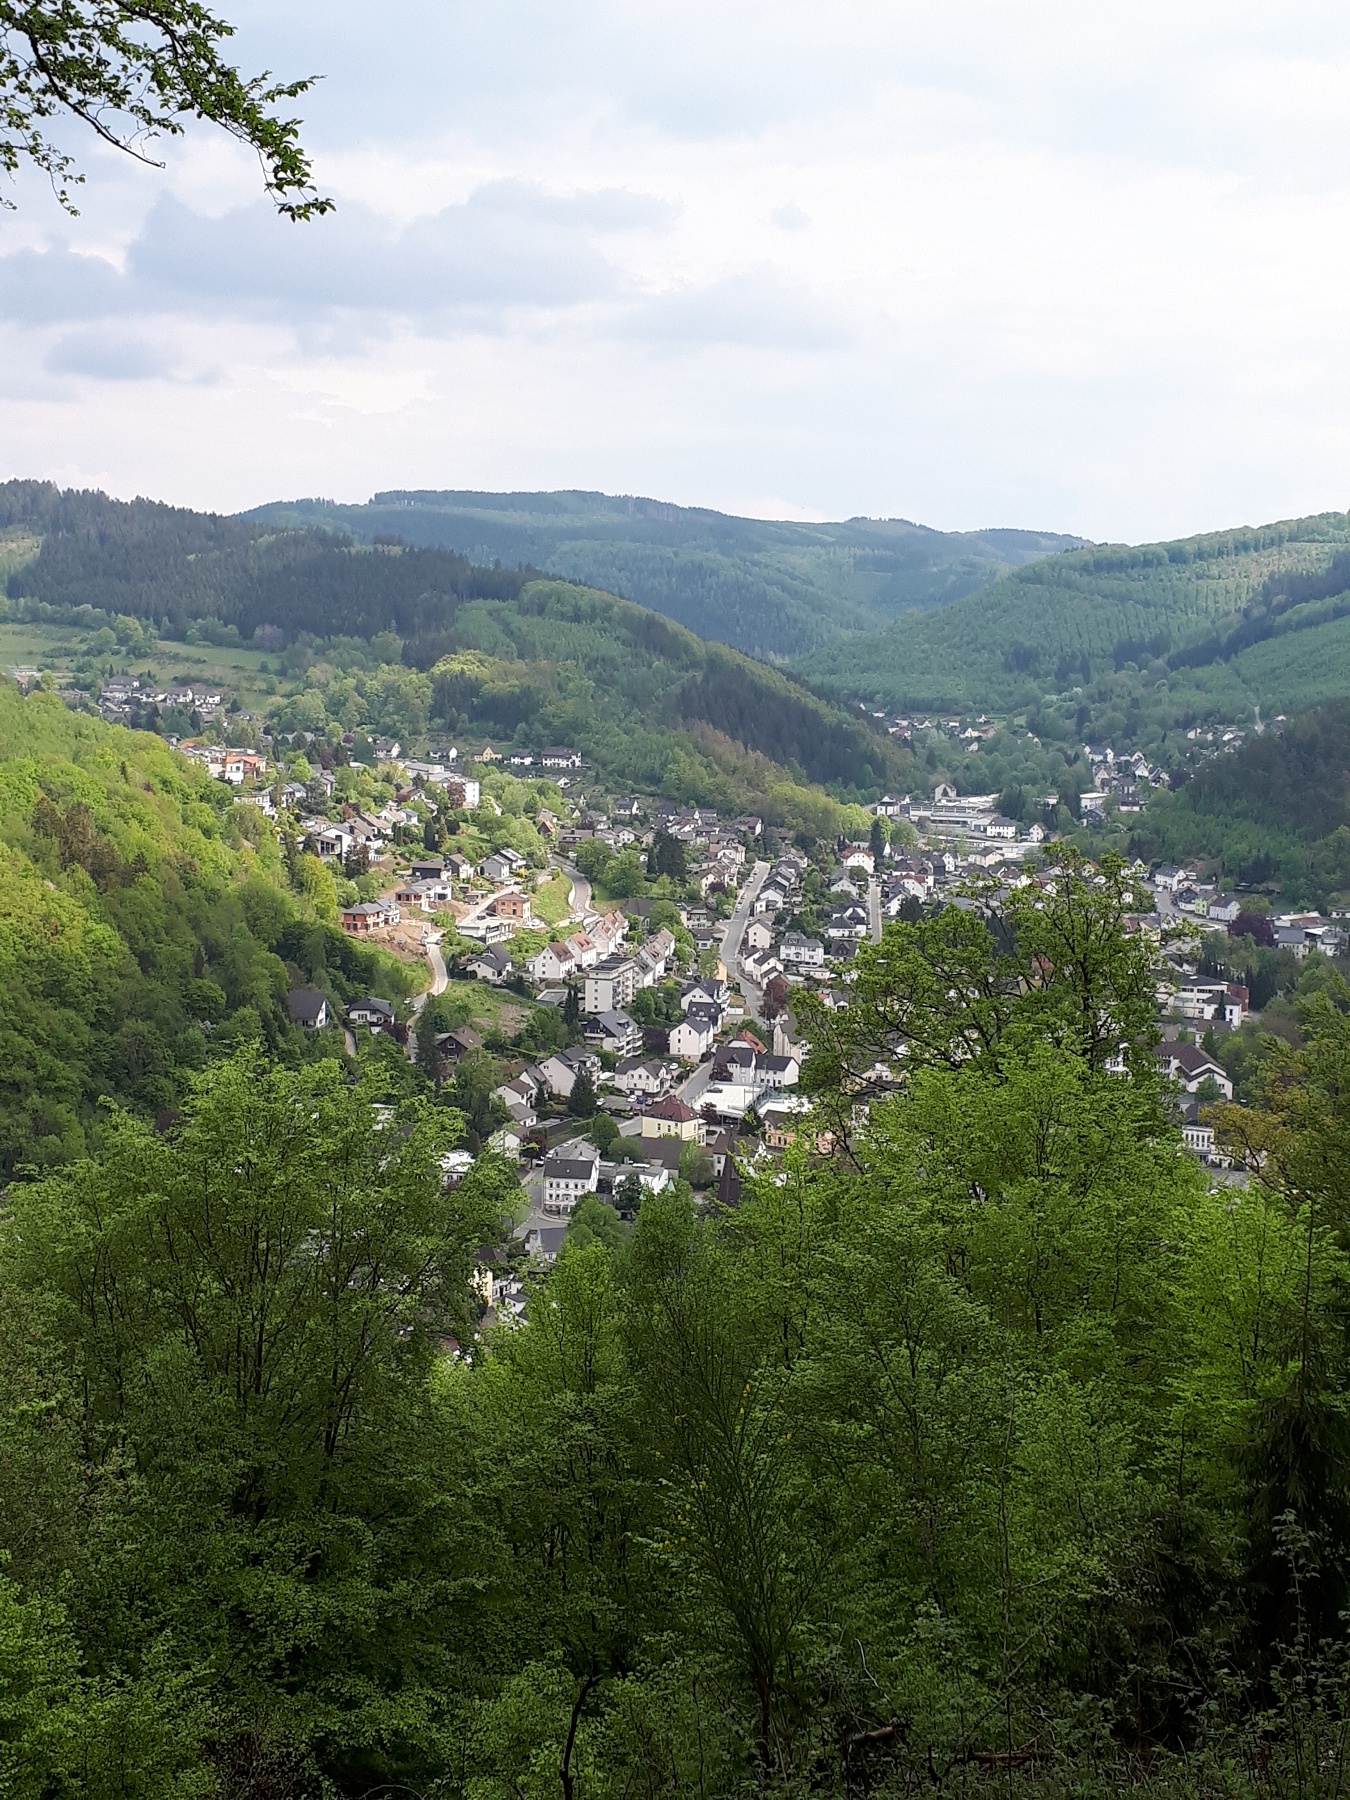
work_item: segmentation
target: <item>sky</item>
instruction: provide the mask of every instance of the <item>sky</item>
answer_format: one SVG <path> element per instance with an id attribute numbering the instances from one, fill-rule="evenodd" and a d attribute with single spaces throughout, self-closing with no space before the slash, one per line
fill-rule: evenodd
<path id="1" fill-rule="evenodd" d="M 255 160 L 220 133 L 194 128 L 152 171 L 67 131 L 88 177 L 69 220 L 40 179 L 20 175 L 0 216 L 0 471 L 224 511 L 307 494 L 355 502 L 386 488 L 603 489 L 770 517 L 901 516 L 946 529 L 1021 526 L 1136 542 L 1350 506 L 1350 11 L 1343 3 L 1049 0 L 717 0 L 493 0 L 222 0 L 241 65 L 324 79 L 300 104 L 321 190 L 338 201 L 332 217 L 295 226 L 268 209 Z"/>

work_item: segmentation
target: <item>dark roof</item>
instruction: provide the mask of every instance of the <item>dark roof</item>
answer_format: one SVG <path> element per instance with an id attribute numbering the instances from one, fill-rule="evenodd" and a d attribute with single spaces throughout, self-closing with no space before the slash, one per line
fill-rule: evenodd
<path id="1" fill-rule="evenodd" d="M 392 1020 L 395 1015 L 395 1008 L 388 1001 L 376 996 L 369 996 L 359 1001 L 354 1003 L 350 1009 L 352 1013 L 359 1011 L 373 1012 L 380 1016 Z"/>
<path id="2" fill-rule="evenodd" d="M 595 1160 L 565 1157 L 559 1152 L 553 1152 L 545 1159 L 544 1170 L 546 1177 L 551 1176 L 558 1179 L 588 1179 L 595 1171 L 598 1154 Z"/>
<path id="3" fill-rule="evenodd" d="M 327 997 L 314 989 L 293 989 L 288 996 L 288 1013 L 292 1022 L 311 1027 L 316 1025 L 327 1003 Z"/>
<path id="4" fill-rule="evenodd" d="M 1197 1045 L 1185 1043 L 1176 1043 L 1159 1052 L 1163 1059 L 1172 1061 L 1190 1079 L 1209 1070 L 1220 1076 L 1226 1076 L 1226 1072 L 1218 1062 Z"/>

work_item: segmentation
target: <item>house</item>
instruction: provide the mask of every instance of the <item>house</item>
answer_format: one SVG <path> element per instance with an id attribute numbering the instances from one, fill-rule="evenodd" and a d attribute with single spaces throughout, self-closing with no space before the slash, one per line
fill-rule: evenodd
<path id="1" fill-rule="evenodd" d="M 764 1142 L 768 1148 L 776 1150 L 785 1148 L 796 1138 L 798 1118 L 809 1111 L 810 1102 L 803 1097 L 779 1095 L 761 1101 L 757 1109 L 764 1129 Z"/>
<path id="2" fill-rule="evenodd" d="M 1235 922 L 1242 909 L 1242 904 L 1238 897 L 1233 895 L 1221 895 L 1210 901 L 1208 909 L 1208 916 L 1211 921 L 1227 925 Z"/>
<path id="3" fill-rule="evenodd" d="M 537 1113 L 535 1109 L 536 1092 L 534 1083 L 524 1075 L 502 1084 L 493 1090 L 494 1096 L 505 1104 L 513 1124 L 519 1129 L 527 1129 L 537 1123 Z"/>
<path id="4" fill-rule="evenodd" d="M 546 1212 L 570 1214 L 584 1195 L 596 1193 L 598 1187 L 600 1160 L 599 1152 L 589 1143 L 576 1140 L 562 1146 L 545 1158 L 543 1166 L 544 1186 L 544 1208 Z"/>
<path id="5" fill-rule="evenodd" d="M 500 985 L 508 979 L 512 970 L 512 959 L 509 951 L 499 944 L 469 956 L 462 965 L 466 974 L 472 978 L 489 982 L 493 985 Z"/>
<path id="6" fill-rule="evenodd" d="M 449 854 L 445 860 L 444 870 L 457 881 L 466 882 L 471 881 L 477 872 L 475 864 L 469 859 L 459 854 Z"/>
<path id="7" fill-rule="evenodd" d="M 827 937 L 832 940 L 861 942 L 868 934 L 870 927 L 867 909 L 860 905 L 853 905 L 837 909 L 829 914 L 827 924 Z"/>
<path id="8" fill-rule="evenodd" d="M 316 1031 L 324 1029 L 333 1021 L 327 998 L 314 989 L 300 988 L 291 991 L 288 997 L 288 1012 L 291 1022 L 309 1030 Z"/>
<path id="9" fill-rule="evenodd" d="M 1224 1099 L 1232 1100 L 1233 1086 L 1231 1079 L 1223 1068 L 1196 1045 L 1184 1043 L 1165 1043 L 1156 1053 L 1164 1074 L 1175 1081 L 1189 1094 L 1195 1094 L 1207 1080 L 1212 1080 Z"/>
<path id="10" fill-rule="evenodd" d="M 589 1014 L 603 1014 L 630 1004 L 638 987 L 638 973 L 636 963 L 630 958 L 610 957 L 586 972 L 582 1002 L 582 1012 Z"/>
<path id="11" fill-rule="evenodd" d="M 685 1019 L 670 1029 L 667 1035 L 667 1045 L 669 1054 L 686 1061 L 698 1061 L 711 1050 L 716 1034 L 716 1025 L 702 1013 L 686 1015 Z"/>
<path id="12" fill-rule="evenodd" d="M 579 769 L 582 764 L 581 754 L 574 749 L 554 746 L 544 748 L 540 759 L 543 767 L 553 769 Z"/>
<path id="13" fill-rule="evenodd" d="M 353 935 L 361 935 L 399 923 L 401 918 L 400 908 L 393 900 L 384 899 L 379 901 L 360 903 L 342 908 L 341 921 L 343 930 Z"/>
<path id="14" fill-rule="evenodd" d="M 1312 946 L 1305 927 L 1292 925 L 1276 927 L 1274 933 L 1276 950 L 1290 950 L 1297 960 L 1305 960 Z"/>
<path id="15" fill-rule="evenodd" d="M 560 942 L 552 942 L 530 959 L 526 966 L 528 974 L 538 983 L 553 983 L 564 981 L 574 972 L 576 965 L 574 956 L 568 946 Z"/>
<path id="16" fill-rule="evenodd" d="M 767 950 L 773 942 L 772 931 L 762 918 L 751 918 L 747 924 L 742 937 L 742 951 Z"/>
<path id="17" fill-rule="evenodd" d="M 518 891 L 514 890 L 497 895 L 491 902 L 488 910 L 492 917 L 523 923 L 528 922 L 532 915 L 531 902 L 528 896 Z"/>
<path id="18" fill-rule="evenodd" d="M 688 984 L 680 993 L 680 1003 L 683 1010 L 688 1012 L 691 1006 L 711 1006 L 724 1011 L 729 991 L 726 982 L 716 977 L 707 977 Z"/>
<path id="19" fill-rule="evenodd" d="M 874 872 L 875 859 L 869 846 L 856 844 L 849 846 L 841 861 L 844 868 L 864 870 L 869 875 Z"/>
<path id="20" fill-rule="evenodd" d="M 643 1111 L 641 1125 L 641 1137 L 646 1138 L 675 1137 L 687 1142 L 702 1143 L 704 1133 L 699 1116 L 691 1107 L 673 1094 L 653 1103 Z"/>
<path id="21" fill-rule="evenodd" d="M 482 1047 L 482 1040 L 476 1033 L 467 1028 L 460 1028 L 438 1036 L 436 1042 L 443 1057 L 452 1062 L 457 1062 L 472 1051 Z"/>
<path id="22" fill-rule="evenodd" d="M 557 1053 L 547 1058 L 540 1066 L 540 1073 L 552 1093 L 559 1098 L 569 1098 L 578 1075 L 585 1070 L 594 1082 L 598 1080 L 601 1073 L 599 1058 L 593 1051 L 576 1047 Z"/>
<path id="23" fill-rule="evenodd" d="M 348 1010 L 348 1022 L 352 1025 L 366 1025 L 373 1029 L 384 1028 L 393 1024 L 395 1019 L 395 1008 L 387 1001 L 378 997 L 370 996 L 351 1005 Z"/>
<path id="24" fill-rule="evenodd" d="M 611 1081 L 622 1092 L 639 1099 L 658 1098 L 665 1094 L 673 1084 L 678 1073 L 678 1065 L 673 1061 L 656 1058 L 644 1058 L 636 1055 L 620 1060 L 611 1076 Z"/>
<path id="25" fill-rule="evenodd" d="M 620 1009 L 605 1011 L 587 1021 L 584 1030 L 585 1042 L 594 1049 L 609 1052 L 617 1058 L 624 1058 L 636 1054 L 642 1044 L 642 1030 L 627 1013 Z"/>
<path id="26" fill-rule="evenodd" d="M 452 809 L 462 811 L 475 809 L 481 802 L 481 784 L 477 779 L 458 776 L 454 776 L 444 781 L 443 785 L 447 801 Z"/>
<path id="27" fill-rule="evenodd" d="M 823 968 L 826 960 L 824 944 L 797 931 L 790 931 L 785 935 L 780 948 L 780 955 L 784 966 Z"/>
<path id="28" fill-rule="evenodd" d="M 441 861 L 437 860 L 416 860 L 412 862 L 410 874 L 413 881 L 441 881 L 445 875 L 445 869 Z"/>
<path id="29" fill-rule="evenodd" d="M 526 868 L 526 859 L 518 853 L 506 846 L 489 854 L 481 865 L 481 872 L 491 881 L 502 883 L 515 879 L 518 873 Z"/>

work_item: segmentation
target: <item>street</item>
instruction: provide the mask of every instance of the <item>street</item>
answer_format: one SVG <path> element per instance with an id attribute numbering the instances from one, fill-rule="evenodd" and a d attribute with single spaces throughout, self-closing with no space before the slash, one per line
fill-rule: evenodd
<path id="1" fill-rule="evenodd" d="M 762 990 L 738 972 L 741 948 L 753 904 L 770 870 L 770 863 L 757 860 L 741 892 L 723 938 L 722 959 L 727 969 L 729 980 L 738 980 L 751 1017 L 762 1023 Z"/>
<path id="2" fill-rule="evenodd" d="M 871 941 L 878 944 L 881 940 L 882 930 L 881 897 L 879 880 L 874 876 L 869 879 L 867 901 Z"/>

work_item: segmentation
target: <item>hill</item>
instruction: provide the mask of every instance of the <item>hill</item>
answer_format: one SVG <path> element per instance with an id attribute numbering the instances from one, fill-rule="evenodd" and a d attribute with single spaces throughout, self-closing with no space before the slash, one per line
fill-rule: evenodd
<path id="1" fill-rule="evenodd" d="M 874 634 L 837 643 L 806 659 L 801 667 L 821 686 L 893 707 L 997 709 L 1021 707 L 1050 692 L 1108 686 L 1092 698 L 1106 705 L 1113 677 L 1138 672 L 1167 691 L 1147 705 L 1171 713 L 1217 711 L 1236 717 L 1258 704 L 1274 712 L 1350 690 L 1350 636 L 1341 621 L 1350 619 L 1350 516 L 1336 513 L 1141 547 L 1109 546 L 1076 550 L 1011 571 L 986 588 L 939 612 L 908 616 Z"/>
<path id="2" fill-rule="evenodd" d="M 152 735 L 116 728 L 70 710 L 53 694 L 28 696 L 0 681 L 0 1177 L 77 1156 L 98 1131 L 103 1099 L 149 1116 L 176 1106 L 193 1071 L 204 1067 L 210 1052 L 257 1041 L 285 1060 L 303 1059 L 310 1047 L 287 1017 L 286 997 L 293 980 L 316 981 L 340 997 L 370 988 L 393 997 L 406 990 L 400 970 L 319 923 L 299 889 L 292 889 L 274 837 L 253 808 L 236 807 L 231 793 Z"/>
<path id="3" fill-rule="evenodd" d="M 362 546 L 329 530 L 278 530 L 271 524 L 199 514 L 142 500 L 127 504 L 29 482 L 0 487 L 0 529 L 30 545 L 27 559 L 8 576 L 9 600 L 22 612 L 58 621 L 101 613 L 141 620 L 167 637 L 215 636 L 280 649 L 310 645 L 300 663 L 339 655 L 343 643 L 364 645 L 369 657 L 432 674 L 430 722 L 447 729 L 528 743 L 568 742 L 583 750 L 610 782 L 738 810 L 787 805 L 787 789 L 815 782 L 845 798 L 866 797 L 912 778 L 912 759 L 869 722 L 787 675 L 627 601 L 528 571 L 482 567 L 451 551 L 403 546 Z M 784 816 L 799 817 L 808 798 L 798 793 Z"/>
<path id="4" fill-rule="evenodd" d="M 847 633 L 871 631 L 910 609 L 941 607 L 981 587 L 1006 570 L 1082 542 L 1060 534 L 1014 530 L 943 533 L 903 520 L 856 519 L 824 524 L 754 520 L 642 498 L 586 492 L 492 493 L 468 491 L 392 491 L 357 506 L 306 499 L 260 507 L 246 517 L 276 526 L 338 529 L 367 544 L 392 536 L 412 545 L 454 550 L 481 564 L 525 565 L 619 594 L 672 618 L 705 639 L 724 642 L 762 659 L 788 662 Z"/>
<path id="5" fill-rule="evenodd" d="M 1135 850 L 1175 860 L 1198 855 L 1218 862 L 1227 880 L 1248 888 L 1274 882 L 1290 897 L 1323 905 L 1350 888 L 1350 698 L 1309 709 L 1289 720 L 1282 729 L 1249 739 L 1237 752 L 1212 758 L 1176 793 L 1159 795 L 1150 803 L 1143 827 L 1135 835 Z"/>

